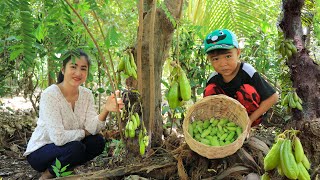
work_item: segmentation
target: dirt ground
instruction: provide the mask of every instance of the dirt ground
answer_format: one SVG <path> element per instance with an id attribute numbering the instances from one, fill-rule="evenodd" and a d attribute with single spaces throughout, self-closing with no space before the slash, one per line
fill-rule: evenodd
<path id="1" fill-rule="evenodd" d="M 170 134 L 164 142 L 163 146 L 149 151 L 147 155 L 143 158 L 139 156 L 133 157 L 127 157 L 125 150 L 116 139 L 109 139 L 108 147 L 103 154 L 90 161 L 85 164 L 74 169 L 73 174 L 69 179 L 181 179 L 181 177 L 188 177 L 191 179 L 211 179 L 218 176 L 223 179 L 259 179 L 259 175 L 264 172 L 262 164 L 263 157 L 269 149 L 272 143 L 276 129 L 271 127 L 267 128 L 258 128 L 251 133 L 252 138 L 248 139 L 243 146 L 236 154 L 229 157 L 217 160 L 209 160 L 202 157 L 190 150 L 184 142 L 183 137 L 179 136 L 179 132 Z M 23 179 L 39 179 L 40 173 L 32 169 L 26 160 L 22 155 L 25 151 L 27 142 L 30 137 L 35 125 L 37 118 L 30 103 L 21 97 L 0 99 L 1 104 L 0 109 L 0 180 Z"/>

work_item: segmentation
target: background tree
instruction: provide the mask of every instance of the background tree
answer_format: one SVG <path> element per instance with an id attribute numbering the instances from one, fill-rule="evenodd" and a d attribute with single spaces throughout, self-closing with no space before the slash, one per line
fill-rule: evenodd
<path id="1" fill-rule="evenodd" d="M 152 14 L 152 6 L 155 1 L 147 1 L 144 9 L 143 28 L 143 33 L 141 57 L 141 68 L 143 69 L 142 74 L 138 74 L 141 78 L 138 84 L 142 85 L 140 91 L 142 97 L 143 113 L 144 120 L 149 128 L 149 132 L 151 132 L 151 141 L 153 145 L 161 145 L 163 129 L 162 130 L 163 124 L 161 113 L 161 104 L 162 100 L 161 87 L 161 79 L 163 70 L 163 66 L 166 59 L 167 58 L 176 24 L 179 20 L 182 12 L 183 0 L 177 0 L 173 1 L 165 0 L 162 8 L 157 8 L 155 14 L 154 25 L 151 24 Z M 154 65 L 152 70 L 150 66 L 150 53 L 154 53 L 153 56 Z M 149 51 L 150 46 L 149 42 L 153 38 L 154 45 L 154 49 Z M 150 27 L 154 27 L 154 33 L 150 34 Z M 152 117 L 150 117 L 150 113 L 154 113 Z M 155 76 L 151 76 L 152 72 Z M 154 109 L 150 109 L 151 105 Z"/>
<path id="2" fill-rule="evenodd" d="M 293 108 L 293 121 L 287 126 L 301 130 L 302 134 L 301 138 L 304 146 L 308 152 L 309 158 L 313 160 L 314 164 L 319 164 L 320 160 L 320 142 L 316 140 L 319 138 L 320 116 L 320 67 L 314 60 L 310 58 L 308 49 L 304 37 L 301 17 L 302 9 L 305 4 L 305 0 L 300 0 L 296 1 L 292 0 L 285 0 L 283 3 L 283 17 L 281 21 L 280 26 L 284 33 L 284 37 L 288 39 L 292 39 L 299 52 L 287 60 L 287 63 L 290 69 L 291 78 L 293 86 L 296 90 L 297 94 L 303 99 L 303 112 Z"/>

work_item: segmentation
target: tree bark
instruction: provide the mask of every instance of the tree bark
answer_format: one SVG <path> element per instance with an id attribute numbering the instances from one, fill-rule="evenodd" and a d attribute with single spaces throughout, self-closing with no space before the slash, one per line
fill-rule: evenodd
<path id="1" fill-rule="evenodd" d="M 161 90 L 161 79 L 162 75 L 163 65 L 168 55 L 168 52 L 171 44 L 174 31 L 175 27 L 169 19 L 168 15 L 172 17 L 176 22 L 180 19 L 183 5 L 183 0 L 166 0 L 163 2 L 170 13 L 167 15 L 164 10 L 160 7 L 156 9 L 155 22 L 154 32 L 153 36 L 154 40 L 154 79 L 151 79 L 150 75 L 149 48 L 150 32 L 151 14 L 152 2 L 154 2 L 150 0 L 146 0 L 144 6 L 144 10 L 147 12 L 144 12 L 143 27 L 142 49 L 141 62 L 142 72 L 141 76 L 142 82 L 138 82 L 142 87 L 142 94 L 141 94 L 143 109 L 143 120 L 145 123 L 146 127 L 149 127 L 149 122 L 154 122 L 152 127 L 147 132 L 151 132 L 152 146 L 157 146 L 161 144 L 162 140 L 163 125 L 161 113 L 161 103 L 162 99 Z M 154 88 L 154 106 L 153 104 L 154 109 L 150 109 L 151 97 L 150 90 L 151 81 L 153 81 L 154 87 L 151 88 Z M 150 111 L 154 112 L 153 119 L 150 119 Z"/>
<path id="2" fill-rule="evenodd" d="M 315 168 L 320 161 L 320 141 L 318 141 L 320 134 L 319 132 L 320 128 L 320 67 L 310 57 L 304 43 L 301 19 L 301 11 L 305 1 L 303 0 L 283 0 L 283 18 L 280 23 L 280 26 L 284 33 L 285 39 L 294 39 L 294 44 L 299 52 L 288 59 L 287 64 L 290 67 L 291 79 L 293 83 L 293 88 L 296 88 L 296 92 L 303 101 L 303 112 L 293 108 L 293 121 L 289 123 L 287 128 L 292 127 L 301 131 L 300 136 L 305 150 L 308 157 Z"/>

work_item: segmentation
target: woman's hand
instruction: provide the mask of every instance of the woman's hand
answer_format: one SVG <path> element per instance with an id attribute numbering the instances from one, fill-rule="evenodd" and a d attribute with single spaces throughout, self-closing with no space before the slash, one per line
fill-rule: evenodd
<path id="1" fill-rule="evenodd" d="M 119 98 L 120 96 L 120 92 L 121 91 L 117 90 L 116 89 L 115 94 L 111 94 L 107 99 L 105 105 L 105 110 L 109 112 L 119 112 L 124 106 L 124 104 L 121 98 Z M 116 101 L 117 99 L 117 103 L 116 105 Z M 117 105 L 118 103 L 118 107 Z"/>

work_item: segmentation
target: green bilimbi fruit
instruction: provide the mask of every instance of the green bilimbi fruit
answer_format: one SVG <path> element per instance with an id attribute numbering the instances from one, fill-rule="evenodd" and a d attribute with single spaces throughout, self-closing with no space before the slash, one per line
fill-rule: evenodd
<path id="1" fill-rule="evenodd" d="M 287 45 L 288 49 L 290 49 L 290 51 L 291 51 L 293 55 L 297 53 L 297 50 L 294 44 L 290 41 L 288 41 L 286 45 Z"/>
<path id="2" fill-rule="evenodd" d="M 286 49 L 286 55 L 290 58 L 292 55 L 292 51 L 290 49 Z"/>
<path id="3" fill-rule="evenodd" d="M 121 59 L 119 65 L 118 66 L 118 70 L 117 68 L 118 72 L 119 72 L 125 69 L 125 63 L 123 59 Z"/>
<path id="4" fill-rule="evenodd" d="M 180 91 L 181 97 L 184 101 L 188 101 L 191 97 L 191 87 L 188 79 L 187 78 L 187 77 L 185 73 L 181 68 L 180 71 L 180 75 L 178 79 L 179 81 Z"/>
<path id="5" fill-rule="evenodd" d="M 292 54 L 296 54 L 297 53 L 297 49 L 292 43 L 292 49 L 291 47 Z"/>
<path id="6" fill-rule="evenodd" d="M 140 144 L 140 148 L 139 146 L 140 149 L 139 150 L 141 155 L 144 155 L 145 153 L 145 145 L 142 141 Z"/>
<path id="7" fill-rule="evenodd" d="M 137 68 L 136 64 L 134 60 L 134 57 L 132 53 L 129 53 L 130 59 L 130 63 L 134 70 L 137 70 Z"/>
<path id="8" fill-rule="evenodd" d="M 279 175 L 284 176 L 283 171 L 281 168 L 281 167 L 280 163 L 277 167 L 277 171 Z"/>
<path id="9" fill-rule="evenodd" d="M 291 140 L 287 139 L 285 139 L 280 148 L 280 159 L 281 169 L 282 169 L 285 176 L 290 179 L 297 179 L 298 175 L 298 167 L 294 156 L 292 151 Z"/>
<path id="10" fill-rule="evenodd" d="M 293 94 L 294 100 L 295 102 L 299 101 L 299 97 L 295 91 Z"/>
<path id="11" fill-rule="evenodd" d="M 309 172 L 308 172 L 302 163 L 301 161 L 299 164 L 298 162 L 298 168 L 299 172 L 298 177 L 299 180 L 309 180 L 311 179 L 310 176 Z"/>
<path id="12" fill-rule="evenodd" d="M 264 167 L 265 171 L 267 171 L 271 170 L 275 168 L 279 165 L 280 157 L 280 148 L 284 140 L 283 138 L 279 138 L 276 143 L 272 146 L 271 150 L 270 150 L 264 159 Z"/>
<path id="13" fill-rule="evenodd" d="M 168 93 L 167 98 L 170 108 L 175 109 L 177 106 L 178 108 L 179 103 L 179 99 L 178 95 L 179 96 L 178 92 L 179 90 L 179 86 L 178 82 L 175 81 L 170 88 Z"/>
<path id="14" fill-rule="evenodd" d="M 296 108 L 301 111 L 303 110 L 303 109 L 302 105 L 298 102 L 296 102 Z"/>
<path id="15" fill-rule="evenodd" d="M 304 153 L 304 156 L 302 160 L 302 163 L 307 170 L 309 170 L 311 166 L 311 165 L 306 155 Z"/>
<path id="16" fill-rule="evenodd" d="M 132 131 L 133 130 L 134 132 L 134 128 L 133 121 L 129 120 L 128 125 L 128 130 Z"/>
<path id="17" fill-rule="evenodd" d="M 292 108 L 296 108 L 296 101 L 295 103 L 294 98 L 292 92 L 289 97 L 289 106 Z"/>
<path id="18" fill-rule="evenodd" d="M 131 117 L 131 121 L 134 123 L 132 123 L 133 125 L 133 129 L 136 130 L 136 129 L 138 126 L 137 127 L 137 122 L 135 117 L 132 113 Z"/>
<path id="19" fill-rule="evenodd" d="M 137 122 L 137 127 L 139 127 L 141 123 L 140 117 L 139 116 L 137 112 L 135 113 L 134 114 L 135 118 Z"/>
<path id="20" fill-rule="evenodd" d="M 282 102 L 282 106 L 287 106 L 289 102 L 289 94 L 287 94 L 284 98 Z"/>
<path id="21" fill-rule="evenodd" d="M 294 153 L 297 164 L 298 163 L 302 161 L 304 156 L 304 152 L 300 139 L 298 137 L 294 137 L 293 143 L 294 145 Z"/>
<path id="22" fill-rule="evenodd" d="M 125 73 L 129 76 L 133 76 L 133 69 L 132 68 L 129 60 L 128 57 L 125 57 L 124 59 L 125 69 Z"/>
<path id="23" fill-rule="evenodd" d="M 130 138 L 134 138 L 135 136 L 135 130 L 129 130 L 129 136 Z"/>
<path id="24" fill-rule="evenodd" d="M 268 174 L 266 173 L 265 173 L 261 176 L 261 180 L 270 180 L 270 178 Z"/>

